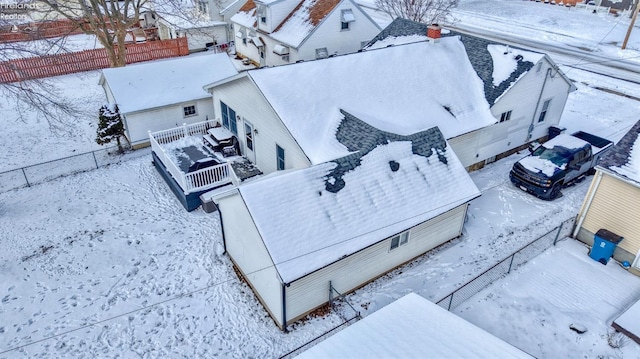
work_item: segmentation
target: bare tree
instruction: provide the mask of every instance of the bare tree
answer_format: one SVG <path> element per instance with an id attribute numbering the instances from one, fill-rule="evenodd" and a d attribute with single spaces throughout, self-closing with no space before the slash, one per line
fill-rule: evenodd
<path id="1" fill-rule="evenodd" d="M 450 15 L 452 9 L 458 5 L 459 0 L 375 0 L 375 5 L 379 10 L 384 12 L 393 18 L 403 18 L 417 22 L 430 24 L 435 23 L 444 23 Z"/>

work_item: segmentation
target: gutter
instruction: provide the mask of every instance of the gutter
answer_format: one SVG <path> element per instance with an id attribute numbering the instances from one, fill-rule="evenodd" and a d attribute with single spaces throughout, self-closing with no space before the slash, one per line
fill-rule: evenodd
<path id="1" fill-rule="evenodd" d="M 222 236 L 223 248 L 223 254 L 226 254 L 227 252 L 226 241 L 224 228 L 222 214 L 220 209 L 217 204 L 214 203 L 217 209 L 217 211 L 219 214 L 220 224 Z"/>
<path id="2" fill-rule="evenodd" d="M 286 317 L 287 319 L 286 312 L 286 288 L 290 285 L 286 283 L 282 283 L 282 331 L 286 333 L 287 331 L 288 333 L 287 326 L 287 322 Z"/>

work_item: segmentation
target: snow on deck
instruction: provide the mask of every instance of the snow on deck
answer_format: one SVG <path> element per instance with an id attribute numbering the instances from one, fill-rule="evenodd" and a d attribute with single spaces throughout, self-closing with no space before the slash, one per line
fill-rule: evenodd
<path id="1" fill-rule="evenodd" d="M 411 134 L 437 126 L 447 139 L 495 123 L 484 95 L 483 83 L 471 66 L 464 47 L 458 37 L 442 38 L 437 44 L 422 42 L 284 66 L 249 71 L 249 74 L 314 165 L 347 155 L 347 151 L 334 137 L 342 116 L 339 109 L 345 109 L 363 119 L 372 118 L 379 119 L 378 123 L 372 125 L 382 130 L 403 135 Z"/>
<path id="2" fill-rule="evenodd" d="M 184 102 L 211 97 L 203 88 L 207 84 L 218 81 L 237 74 L 237 71 L 226 53 L 218 54 L 200 54 L 168 60 L 162 60 L 130 65 L 125 67 L 104 69 L 103 74 L 109 86 L 122 113 L 129 113 Z"/>
<path id="3" fill-rule="evenodd" d="M 423 357 L 434 358 L 532 358 L 531 356 L 502 340 L 414 293 L 410 293 L 320 343 L 298 356 L 297 358 L 417 358 Z"/>
<path id="4" fill-rule="evenodd" d="M 446 158 L 446 165 L 434 153 L 427 157 L 412 153 L 412 143 L 408 141 L 399 141 L 379 146 L 361 158 L 359 166 L 343 175 L 345 186 L 335 193 L 327 190 L 327 181 L 337 164 L 330 162 L 283 174 L 277 173 L 255 182 L 240 186 L 240 192 L 283 281 L 288 283 L 325 266 L 341 258 L 403 231 L 467 202 L 481 194 L 449 146 L 442 155 Z M 390 161 L 396 161 L 400 167 L 393 171 L 390 167 Z M 284 205 L 276 205 L 284 199 L 288 199 Z"/>

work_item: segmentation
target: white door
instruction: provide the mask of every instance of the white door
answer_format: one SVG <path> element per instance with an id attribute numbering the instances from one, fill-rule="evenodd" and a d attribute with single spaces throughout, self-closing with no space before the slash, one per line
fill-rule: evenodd
<path id="1" fill-rule="evenodd" d="M 254 128 L 252 124 L 245 119 L 244 121 L 245 147 L 244 155 L 252 162 L 255 163 L 256 159 L 255 151 Z"/>

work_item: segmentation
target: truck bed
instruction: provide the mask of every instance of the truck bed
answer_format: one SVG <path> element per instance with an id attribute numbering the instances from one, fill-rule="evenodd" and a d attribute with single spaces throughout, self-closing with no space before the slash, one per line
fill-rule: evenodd
<path id="1" fill-rule="evenodd" d="M 600 150 L 612 144 L 612 141 L 606 139 L 598 136 L 581 131 L 579 131 L 572 134 L 573 136 L 588 142 L 592 145 L 594 154 Z"/>

